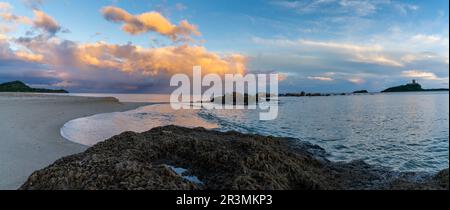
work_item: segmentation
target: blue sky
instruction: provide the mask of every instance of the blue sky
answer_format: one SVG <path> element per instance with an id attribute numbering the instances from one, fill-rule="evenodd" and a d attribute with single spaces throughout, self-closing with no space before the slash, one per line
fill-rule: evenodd
<path id="1" fill-rule="evenodd" d="M 448 0 L 421 1 L 379 0 L 248 0 L 244 1 L 224 0 L 151 1 L 147 0 L 101 0 L 97 1 L 79 0 L 0 0 L 0 54 L 0 82 L 19 79 L 35 86 L 46 87 L 59 87 L 80 92 L 160 92 L 166 89 L 171 74 L 189 71 L 188 64 L 205 64 L 205 70 L 213 73 L 215 66 L 225 72 L 274 72 L 282 74 L 285 79 L 280 82 L 280 92 L 301 91 L 339 92 L 360 89 L 379 91 L 390 86 L 405 83 L 415 78 L 426 87 L 448 87 L 449 31 Z M 144 18 L 138 15 L 152 13 Z"/>

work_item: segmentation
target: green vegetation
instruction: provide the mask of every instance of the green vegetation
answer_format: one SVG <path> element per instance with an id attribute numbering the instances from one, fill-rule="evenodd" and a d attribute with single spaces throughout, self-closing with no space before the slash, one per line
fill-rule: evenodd
<path id="1" fill-rule="evenodd" d="M 406 92 L 423 91 L 447 91 L 450 89 L 441 88 L 443 89 L 423 89 L 421 85 L 415 81 L 412 81 L 414 82 L 408 84 L 394 87 L 389 88 L 381 92 Z"/>
<path id="2" fill-rule="evenodd" d="M 62 89 L 58 90 L 45 89 L 37 88 L 32 88 L 20 81 L 12 81 L 14 82 L 9 82 L 0 84 L 0 92 L 24 92 L 43 93 L 68 93 L 68 91 Z"/>

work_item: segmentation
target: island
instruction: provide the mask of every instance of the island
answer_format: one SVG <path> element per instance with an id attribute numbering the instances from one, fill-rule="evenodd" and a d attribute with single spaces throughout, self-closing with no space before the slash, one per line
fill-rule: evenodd
<path id="1" fill-rule="evenodd" d="M 0 84 L 0 92 L 22 92 L 41 93 L 68 93 L 68 91 L 61 89 L 57 90 L 38 88 L 33 88 L 28 86 L 24 83 L 20 81 L 12 81 L 14 82 L 9 82 Z"/>
<path id="2" fill-rule="evenodd" d="M 448 88 L 432 89 L 423 89 L 421 85 L 415 80 L 413 80 L 412 83 L 407 84 L 389 88 L 387 89 L 382 91 L 382 93 L 391 92 L 409 92 L 426 91 L 449 91 L 449 89 Z"/>
<path id="3" fill-rule="evenodd" d="M 353 94 L 365 94 L 370 93 L 366 90 L 356 90 L 358 91 L 354 91 Z"/>

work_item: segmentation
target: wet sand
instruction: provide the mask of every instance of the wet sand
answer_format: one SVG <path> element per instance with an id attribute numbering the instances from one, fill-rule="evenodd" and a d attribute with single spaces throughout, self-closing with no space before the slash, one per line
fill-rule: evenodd
<path id="1" fill-rule="evenodd" d="M 16 189 L 24 183 L 30 174 L 37 170 L 45 167 L 62 157 L 85 151 L 88 147 L 65 140 L 60 134 L 60 128 L 67 122 L 73 119 L 103 113 L 130 110 L 147 104 L 141 103 L 120 103 L 116 98 L 95 98 L 40 94 L 18 93 L 0 93 L 0 190 Z"/>

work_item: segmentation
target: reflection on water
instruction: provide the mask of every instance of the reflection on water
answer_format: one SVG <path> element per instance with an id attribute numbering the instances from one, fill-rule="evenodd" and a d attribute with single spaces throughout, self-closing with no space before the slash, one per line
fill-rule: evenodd
<path id="1" fill-rule="evenodd" d="M 160 103 L 168 103 L 170 100 L 170 95 L 164 94 L 118 94 L 98 93 L 70 93 L 68 94 L 63 94 L 66 95 L 74 96 L 95 97 L 114 97 L 118 99 L 119 101 L 124 102 L 139 102 Z"/>
<path id="2" fill-rule="evenodd" d="M 258 112 L 249 110 L 202 110 L 199 114 L 210 121 L 218 124 L 221 130 L 235 130 L 248 133 L 256 133 L 266 135 L 295 137 L 322 146 L 331 154 L 330 159 L 337 161 L 349 161 L 357 159 L 362 159 L 369 163 L 393 167 L 393 169 L 403 171 L 436 171 L 441 169 L 448 168 L 449 150 L 449 94 L 445 93 L 405 93 L 347 96 L 288 98 L 280 98 L 279 118 L 274 121 L 258 121 Z"/>
<path id="3" fill-rule="evenodd" d="M 203 127 L 208 129 L 217 128 L 216 124 L 207 122 L 199 117 L 196 113 L 196 110 L 187 110 L 173 111 L 170 105 L 162 104 L 158 104 L 156 105 L 146 106 L 131 111 L 100 114 L 89 117 L 76 119 L 68 122 L 61 128 L 61 135 L 67 139 L 81 144 L 90 146 L 116 135 L 126 131 L 143 132 L 155 127 L 167 125 L 177 125 L 187 127 Z"/>
<path id="4" fill-rule="evenodd" d="M 128 130 L 140 132 L 148 130 L 153 127 L 172 124 L 190 127 L 197 127 L 216 128 L 223 131 L 229 130 L 266 135 L 294 137 L 322 146 L 331 154 L 330 159 L 337 161 L 348 161 L 360 159 L 372 164 L 378 164 L 391 167 L 396 170 L 403 171 L 436 171 L 448 167 L 449 149 L 449 92 L 439 93 L 426 92 L 428 93 L 405 93 L 347 96 L 284 98 L 280 98 L 279 116 L 277 120 L 271 121 L 259 121 L 259 110 L 187 110 L 173 111 L 168 104 L 161 104 L 143 107 L 136 110 L 120 113 L 101 114 L 86 118 L 77 119 L 69 122 L 61 129 L 61 133 L 70 140 L 87 145 L 92 145 L 104 139 Z"/>

